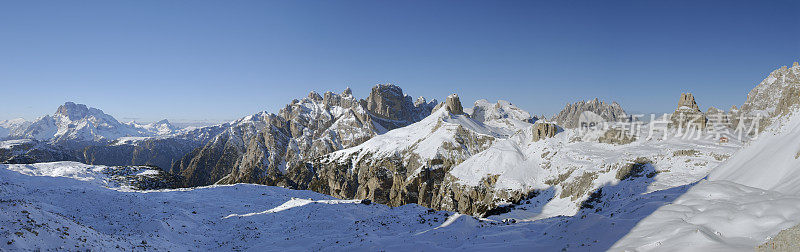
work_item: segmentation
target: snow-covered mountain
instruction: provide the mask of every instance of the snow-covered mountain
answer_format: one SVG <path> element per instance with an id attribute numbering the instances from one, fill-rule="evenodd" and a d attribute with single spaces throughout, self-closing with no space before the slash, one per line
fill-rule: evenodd
<path id="1" fill-rule="evenodd" d="M 498 107 L 505 105 L 505 110 L 495 110 L 498 116 L 483 122 L 474 119 L 464 113 L 457 95 L 452 95 L 428 117 L 418 122 L 375 137 L 357 146 L 332 153 L 313 163 L 314 177 L 309 181 L 310 189 L 342 198 L 367 198 L 376 202 L 396 206 L 413 203 L 441 209 L 456 210 L 464 213 L 481 214 L 492 207 L 491 199 L 493 194 L 485 192 L 474 197 L 467 193 L 455 193 L 463 188 L 454 185 L 447 175 L 447 171 L 453 166 L 490 147 L 494 141 L 505 138 L 523 128 L 532 126 L 529 116 L 518 120 L 514 113 L 520 111 L 508 103 L 501 102 Z M 479 101 L 479 106 L 486 105 Z M 460 199 L 454 197 L 465 197 Z"/>
<path id="2" fill-rule="evenodd" d="M 41 141 L 46 141 L 57 144 L 77 144 L 98 143 L 107 143 L 123 137 L 144 137 L 169 134 L 176 130 L 166 120 L 154 124 L 142 126 L 133 124 L 123 124 L 116 120 L 113 116 L 106 114 L 101 110 L 72 102 L 67 102 L 58 108 L 54 114 L 41 117 L 32 122 L 28 126 L 11 133 L 8 137 L 18 139 L 33 139 Z"/>
<path id="3" fill-rule="evenodd" d="M 435 250 L 473 249 L 630 251 L 699 249 L 715 251 L 750 250 L 783 230 L 800 224 L 800 181 L 796 169 L 800 163 L 800 100 L 796 92 L 798 64 L 775 71 L 753 90 L 741 110 L 701 112 L 692 94 L 682 94 L 675 111 L 696 114 L 704 118 L 716 115 L 760 114 L 768 116 L 766 130 L 751 142 L 750 136 L 736 137 L 732 131 L 712 132 L 708 130 L 689 135 L 665 117 L 662 126 L 629 121 L 618 103 L 607 104 L 597 100 L 568 105 L 553 122 L 538 118 L 506 101 L 476 101 L 472 109 L 463 109 L 458 95 L 450 95 L 442 103 L 413 100 L 395 85 L 376 85 L 367 99 L 356 99 L 348 89 L 339 94 L 311 92 L 306 98 L 295 100 L 277 113 L 261 112 L 229 123 L 177 132 L 166 122 L 145 126 L 132 123 L 120 125 L 143 135 L 118 137 L 107 145 L 86 147 L 82 152 L 83 160 L 93 163 L 171 164 L 167 171 L 182 175 L 187 186 L 218 185 L 191 189 L 138 192 L 118 186 L 102 172 L 109 168 L 68 162 L 27 165 L 0 165 L 0 183 L 6 183 L 0 195 L 20 204 L 0 204 L 0 210 L 12 214 L 0 215 L 1 233 L 14 238 L 0 248 L 37 248 L 37 244 L 94 248 L 147 246 L 177 250 L 245 250 L 271 246 L 290 246 L 299 250 L 356 248 L 414 250 L 433 245 Z M 116 128 L 114 122 L 88 108 L 83 112 L 58 112 L 50 118 L 52 125 L 75 124 L 59 135 L 61 128 L 55 126 L 53 136 L 96 136 L 107 139 L 100 129 Z M 44 139 L 0 141 L 0 155 L 24 151 L 21 147 L 53 143 Z M 588 129 L 573 127 L 586 116 L 590 120 L 611 121 L 601 127 Z M 76 206 L 77 199 L 116 199 L 120 206 L 90 203 Z M 222 184 L 252 183 L 315 191 L 297 191 L 265 186 Z M 79 239 L 61 237 L 67 225 Z M 37 185 L 49 185 L 47 193 L 37 193 Z M 44 117 L 31 125 L 51 125 Z M 760 100 L 774 97 L 778 102 Z"/>
<path id="4" fill-rule="evenodd" d="M 615 102 L 607 103 L 596 98 L 589 101 L 581 101 L 566 105 L 559 113 L 552 118 L 553 121 L 566 128 L 575 128 L 579 126 L 580 117 L 586 115 L 587 113 L 604 121 L 611 122 L 631 120 L 629 117 L 619 104 Z"/>
<path id="5" fill-rule="evenodd" d="M 163 119 L 163 120 L 156 122 L 148 124 L 140 124 L 133 121 L 126 124 L 137 129 L 141 132 L 147 133 L 145 135 L 156 136 L 164 136 L 176 133 L 180 130 L 180 128 L 173 126 L 167 119 Z"/>
<path id="6" fill-rule="evenodd" d="M 16 118 L 18 119 L 13 119 L 0 121 L 0 140 L 1 140 L 7 137 L 13 133 L 15 133 L 21 129 L 27 127 L 31 123 L 22 118 Z"/>

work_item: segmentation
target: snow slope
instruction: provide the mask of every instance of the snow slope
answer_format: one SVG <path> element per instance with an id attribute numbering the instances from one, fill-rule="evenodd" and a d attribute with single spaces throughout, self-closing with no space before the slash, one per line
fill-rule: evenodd
<path id="1" fill-rule="evenodd" d="M 539 211 L 517 211 L 504 217 L 533 220 L 561 215 L 571 216 L 577 214 L 581 203 L 588 198 L 590 193 L 607 185 L 619 184 L 619 170 L 638 159 L 643 158 L 650 161 L 655 172 L 653 178 L 639 194 L 644 194 L 684 186 L 700 180 L 729 156 L 740 148 L 741 142 L 733 140 L 725 144 L 721 144 L 711 135 L 705 134 L 696 139 L 671 136 L 664 140 L 658 135 L 652 139 L 641 138 L 629 144 L 615 145 L 597 142 L 596 132 L 582 132 L 572 129 L 566 129 L 553 137 L 536 142 L 532 141 L 532 128 L 525 128 L 509 138 L 496 141 L 486 150 L 470 157 L 453 168 L 450 172 L 461 184 L 469 186 L 479 186 L 487 177 L 496 176 L 495 189 L 510 190 L 552 190 L 552 198 L 536 207 Z M 643 130 L 648 132 L 645 124 Z"/>
<path id="2" fill-rule="evenodd" d="M 0 227 L 0 250 L 135 250 L 178 251 L 194 250 L 295 251 L 323 250 L 346 251 L 403 250 L 446 251 L 467 249 L 480 251 L 513 250 L 604 250 L 631 228 L 641 216 L 645 216 L 663 202 L 672 200 L 682 190 L 664 190 L 633 199 L 619 206 L 611 216 L 587 212 L 578 216 L 561 216 L 535 221 L 508 223 L 429 209 L 413 204 L 393 208 L 378 204 L 362 205 L 360 200 L 341 200 L 309 191 L 291 190 L 277 187 L 243 184 L 171 190 L 135 191 L 119 186 L 102 174 L 104 167 L 67 162 L 29 165 L 0 165 Z"/>
<path id="3" fill-rule="evenodd" d="M 798 154 L 800 150 L 800 115 L 796 109 L 794 115 L 775 123 L 755 140 L 738 152 L 724 164 L 712 171 L 707 180 L 701 182 L 671 204 L 660 208 L 640 223 L 624 238 L 614 245 L 614 250 L 653 250 L 664 251 L 687 250 L 722 251 L 749 251 L 780 231 L 800 223 L 800 179 L 798 179 Z"/>
<path id="4" fill-rule="evenodd" d="M 492 127 L 470 118 L 466 115 L 452 115 L 445 107 L 441 107 L 422 120 L 405 127 L 392 130 L 382 135 L 376 136 L 357 146 L 331 153 L 328 158 L 335 159 L 341 159 L 355 156 L 359 159 L 368 154 L 378 157 L 389 157 L 402 154 L 406 152 L 412 153 L 425 160 L 432 159 L 440 155 L 450 155 L 443 146 L 447 144 L 456 144 L 456 132 L 460 129 L 465 129 L 476 134 L 497 138 L 506 137 L 504 133 L 509 130 Z"/>

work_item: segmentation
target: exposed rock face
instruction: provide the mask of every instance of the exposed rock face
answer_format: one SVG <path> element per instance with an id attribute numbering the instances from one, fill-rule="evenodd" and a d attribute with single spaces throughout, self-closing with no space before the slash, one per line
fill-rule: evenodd
<path id="1" fill-rule="evenodd" d="M 690 128 L 705 129 L 707 124 L 708 119 L 706 117 L 699 108 L 692 94 L 690 93 L 682 93 L 678 102 L 678 107 L 671 116 L 671 126 L 686 129 Z"/>
<path id="2" fill-rule="evenodd" d="M 800 225 L 798 225 L 782 230 L 776 235 L 764 243 L 756 247 L 755 251 L 761 252 L 784 251 L 784 252 L 795 251 L 800 245 Z"/>
<path id="3" fill-rule="evenodd" d="M 693 110 L 700 111 L 700 110 L 695 100 L 695 99 L 691 93 L 682 93 L 679 99 L 678 103 L 678 107 L 681 108 L 685 108 L 683 107 Z"/>
<path id="4" fill-rule="evenodd" d="M 598 115 L 609 122 L 623 121 L 630 120 L 630 118 L 621 107 L 618 103 L 614 102 L 610 104 L 600 101 L 596 97 L 594 100 L 588 101 L 581 101 L 571 104 L 566 105 L 564 109 L 551 119 L 559 125 L 565 128 L 574 128 L 579 127 L 579 118 L 583 112 L 588 111 Z"/>
<path id="5" fill-rule="evenodd" d="M 452 94 L 447 97 L 445 103 L 446 110 L 453 114 L 457 115 L 464 114 L 462 105 L 461 104 L 460 100 L 457 94 Z"/>
<path id="6" fill-rule="evenodd" d="M 763 119 L 759 125 L 762 129 L 766 127 L 776 118 L 784 116 L 792 112 L 792 108 L 800 104 L 800 65 L 796 61 L 792 67 L 782 67 L 770 73 L 768 77 L 748 93 L 747 98 L 738 113 L 744 116 L 759 116 Z"/>
<path id="7" fill-rule="evenodd" d="M 555 136 L 558 131 L 558 127 L 556 124 L 550 123 L 536 123 L 533 127 L 533 137 L 532 141 L 536 142 L 537 141 Z"/>
<path id="8" fill-rule="evenodd" d="M 306 161 L 337 150 L 357 145 L 377 135 L 396 128 L 408 125 L 429 115 L 434 103 L 426 103 L 423 98 L 415 104 L 409 96 L 403 94 L 399 87 L 392 85 L 376 85 L 366 100 L 356 100 L 349 89 L 339 94 L 327 92 L 323 95 L 312 93 L 306 98 L 294 101 L 275 114 L 263 112 L 231 123 L 232 126 L 216 136 L 206 144 L 196 149 L 176 162 L 171 171 L 179 171 L 185 178 L 186 186 L 206 185 L 217 183 L 236 183 L 243 182 L 299 188 L 306 188 L 314 172 L 306 166 Z"/>
<path id="9" fill-rule="evenodd" d="M 424 98 L 420 101 L 418 97 L 417 103 L 413 102 L 411 97 L 404 94 L 401 88 L 395 85 L 389 84 L 379 84 L 372 88 L 371 92 L 365 101 L 361 101 L 372 115 L 391 120 L 411 122 L 418 121 L 427 116 L 435 105 L 435 101 L 432 103 L 426 103 Z M 351 96 L 351 93 L 346 90 L 347 95 Z M 420 117 L 421 114 L 425 116 Z"/>
<path id="10" fill-rule="evenodd" d="M 483 214 L 496 205 L 495 199 L 509 197 L 523 198 L 524 192 L 495 191 L 486 187 L 461 186 L 448 172 L 454 167 L 473 155 L 487 149 L 495 141 L 495 137 L 477 132 L 461 125 L 462 122 L 473 120 L 465 115 L 454 115 L 442 107 L 429 117 L 417 123 L 374 138 L 358 146 L 329 154 L 308 164 L 314 172 L 307 189 L 342 198 L 369 199 L 374 202 L 396 206 L 413 203 L 438 209 L 443 209 L 472 214 Z M 492 186 L 492 181 L 485 181 Z"/>

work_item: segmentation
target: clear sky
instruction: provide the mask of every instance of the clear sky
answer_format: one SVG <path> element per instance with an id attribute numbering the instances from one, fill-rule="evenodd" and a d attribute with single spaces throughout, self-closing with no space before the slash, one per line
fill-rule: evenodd
<path id="1" fill-rule="evenodd" d="M 357 97 L 365 97 L 374 84 L 390 82 L 401 86 L 408 95 L 441 99 L 451 93 L 458 93 L 467 107 L 478 98 L 509 100 L 534 114 L 553 115 L 567 103 L 596 97 L 618 101 L 628 112 L 665 112 L 675 109 L 680 92 L 693 92 L 703 110 L 712 105 L 724 108 L 743 103 L 747 92 L 775 68 L 800 60 L 800 1 L 437 1 L 190 1 L 0 1 L 0 120 L 21 117 L 29 119 L 52 113 L 61 103 L 72 101 L 99 108 L 123 121 L 154 121 L 165 117 L 173 121 L 226 121 L 265 110 L 276 111 L 294 98 L 305 97 L 310 90 L 339 92 L 349 85 Z"/>

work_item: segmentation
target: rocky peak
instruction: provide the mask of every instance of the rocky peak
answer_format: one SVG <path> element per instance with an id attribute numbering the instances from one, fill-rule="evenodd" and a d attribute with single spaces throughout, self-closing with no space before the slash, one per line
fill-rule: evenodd
<path id="1" fill-rule="evenodd" d="M 548 138 L 554 137 L 559 130 L 557 124 L 540 122 L 535 124 L 531 127 L 533 128 L 532 141 L 536 142 L 543 139 Z"/>
<path id="2" fill-rule="evenodd" d="M 692 110 L 700 111 L 699 107 L 696 102 L 695 99 L 691 93 L 682 93 L 679 99 L 678 104 L 679 109 L 686 107 Z"/>
<path id="3" fill-rule="evenodd" d="M 379 84 L 374 86 L 366 101 L 366 106 L 369 111 L 376 115 L 393 120 L 401 120 L 405 118 L 404 103 L 406 99 L 401 88 L 392 84 Z"/>
<path id="4" fill-rule="evenodd" d="M 352 91 L 350 87 L 347 87 L 342 93 L 341 92 L 342 96 L 352 96 Z"/>
<path id="5" fill-rule="evenodd" d="M 696 102 L 695 99 L 691 93 L 682 93 L 678 102 L 678 107 L 672 115 L 671 118 L 672 123 L 670 124 L 674 127 L 688 128 L 693 126 L 702 129 L 706 127 L 708 120 L 706 116 L 702 112 Z M 715 107 L 714 110 L 718 110 Z M 709 111 L 713 111 L 710 108 Z"/>
<path id="6" fill-rule="evenodd" d="M 414 106 L 417 107 L 418 107 L 424 104 L 427 104 L 427 102 L 425 98 L 421 96 L 420 97 L 419 96 L 415 102 L 414 101 Z"/>
<path id="7" fill-rule="evenodd" d="M 445 108 L 451 113 L 456 115 L 463 114 L 464 114 L 462 105 L 461 104 L 460 100 L 457 94 L 450 94 L 446 99 L 445 104 Z"/>
<path id="8" fill-rule="evenodd" d="M 741 107 L 740 112 L 747 115 L 754 116 L 758 115 L 765 119 L 779 117 L 791 113 L 793 107 L 800 104 L 800 66 L 796 61 L 790 69 L 784 66 L 772 72 L 758 85 L 748 93 L 747 99 Z M 766 127 L 766 124 L 761 125 Z"/>
<path id="9" fill-rule="evenodd" d="M 66 102 L 65 104 L 60 106 L 55 113 L 58 117 L 58 115 L 66 117 L 72 120 L 77 120 L 86 117 L 90 114 L 90 110 L 86 105 L 73 103 L 74 102 Z"/>
<path id="10" fill-rule="evenodd" d="M 172 125 L 167 119 L 162 119 L 164 120 L 161 120 L 150 125 L 156 127 L 168 129 L 175 130 L 178 129 Z"/>
<path id="11" fill-rule="evenodd" d="M 581 101 L 566 105 L 564 109 L 552 118 L 559 126 L 566 128 L 575 128 L 579 126 L 580 116 L 588 111 L 598 115 L 601 118 L 606 121 L 622 121 L 630 119 L 626 113 L 618 103 L 614 102 L 609 104 L 599 100 L 599 98 L 588 101 Z"/>
<path id="12" fill-rule="evenodd" d="M 309 99 L 315 101 L 321 101 L 323 100 L 322 96 L 318 93 L 314 91 L 311 91 L 308 96 Z"/>
<path id="13" fill-rule="evenodd" d="M 82 120 L 89 120 L 96 124 L 107 124 L 112 127 L 118 127 L 122 124 L 113 117 L 103 112 L 102 110 L 71 102 L 67 102 L 58 108 L 53 119 L 60 120 L 66 120 L 70 122 Z"/>

